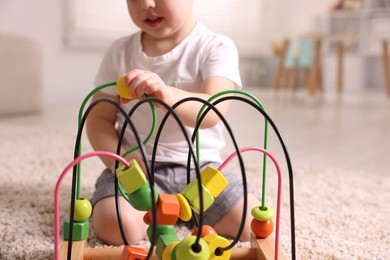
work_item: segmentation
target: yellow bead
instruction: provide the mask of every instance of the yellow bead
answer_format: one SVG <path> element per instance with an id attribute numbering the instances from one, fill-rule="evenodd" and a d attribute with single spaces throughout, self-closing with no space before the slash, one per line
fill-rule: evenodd
<path id="1" fill-rule="evenodd" d="M 182 193 L 187 200 L 188 200 L 195 211 L 195 212 L 200 213 L 200 201 L 198 185 L 198 181 L 196 179 L 192 181 L 183 189 Z M 205 211 L 213 204 L 214 200 L 214 198 L 208 189 L 207 189 L 202 185 L 201 184 L 202 189 L 203 201 L 203 211 Z"/>
<path id="2" fill-rule="evenodd" d="M 131 166 L 128 168 L 126 170 L 124 165 L 120 165 L 117 169 L 116 171 L 118 180 L 127 193 L 130 194 L 139 189 L 143 187 L 147 182 L 145 175 L 143 171 L 135 159 L 134 159 L 130 161 Z"/>
<path id="3" fill-rule="evenodd" d="M 210 255 L 209 260 L 226 260 L 230 259 L 232 253 L 232 249 L 231 249 L 224 251 L 220 250 L 220 248 L 224 248 L 230 245 L 229 241 L 225 238 L 215 234 L 209 234 L 203 238 L 207 243 L 209 247 Z"/>
<path id="4" fill-rule="evenodd" d="M 172 254 L 173 250 L 178 243 L 179 245 L 179 242 L 177 241 L 175 242 L 173 242 L 166 247 L 163 252 L 162 256 L 162 260 L 172 260 Z"/>
<path id="5" fill-rule="evenodd" d="M 178 199 L 180 207 L 179 218 L 183 220 L 184 221 L 189 221 L 192 217 L 192 211 L 189 203 L 187 199 L 181 194 L 176 194 L 176 196 Z"/>
<path id="6" fill-rule="evenodd" d="M 117 82 L 116 83 L 116 88 L 118 95 L 122 97 L 127 99 L 131 99 L 130 90 L 129 86 L 124 83 L 124 81 L 123 81 L 126 75 L 127 74 L 125 74 L 120 77 L 119 77 Z"/>
<path id="7" fill-rule="evenodd" d="M 215 199 L 223 190 L 224 190 L 229 183 L 222 173 L 216 169 L 210 166 L 208 166 L 202 171 L 201 176 L 202 184 L 208 189 Z"/>
<path id="8" fill-rule="evenodd" d="M 275 216 L 275 212 L 271 207 L 265 206 L 264 209 L 265 210 L 261 209 L 261 206 L 256 206 L 258 207 L 254 207 L 251 211 L 251 215 L 252 215 L 254 219 L 261 221 L 266 221 L 270 220 Z"/>
<path id="9" fill-rule="evenodd" d="M 91 216 L 92 210 L 92 206 L 89 200 L 85 198 L 75 199 L 74 216 L 74 221 L 82 221 L 86 220 Z M 69 204 L 67 211 L 69 217 L 70 219 L 70 209 L 71 205 Z"/>

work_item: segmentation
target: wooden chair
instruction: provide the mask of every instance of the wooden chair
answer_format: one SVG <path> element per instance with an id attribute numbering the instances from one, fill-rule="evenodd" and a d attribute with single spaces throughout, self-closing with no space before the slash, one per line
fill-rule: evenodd
<path id="1" fill-rule="evenodd" d="M 277 51 L 274 50 L 278 57 L 278 64 L 273 85 L 273 89 L 277 91 L 284 88 L 289 89 L 295 92 L 297 90 L 299 75 L 302 70 L 304 74 L 304 88 L 311 96 L 314 95 L 317 90 L 323 91 L 321 65 L 320 67 L 321 59 L 321 38 L 304 37 L 299 40 L 299 46 L 297 54 L 294 48 L 293 43 L 286 39 Z"/>

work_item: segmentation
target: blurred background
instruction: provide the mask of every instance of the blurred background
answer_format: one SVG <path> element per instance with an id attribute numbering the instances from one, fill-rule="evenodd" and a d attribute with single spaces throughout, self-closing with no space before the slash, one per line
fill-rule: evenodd
<path id="1" fill-rule="evenodd" d="M 322 85 L 325 91 L 336 90 L 338 81 L 341 75 L 343 91 L 367 90 L 374 91 L 385 91 L 386 85 L 384 70 L 382 40 L 390 37 L 390 0 L 346 0 L 342 1 L 328 0 L 317 1 L 305 0 L 288 1 L 284 0 L 249 0 L 244 2 L 232 0 L 195 0 L 195 15 L 198 20 L 215 30 L 231 37 L 237 44 L 241 57 L 240 68 L 244 86 L 263 88 L 269 88 L 275 84 L 275 77 L 281 64 L 288 68 L 294 68 L 290 61 L 299 56 L 302 49 L 302 38 L 321 39 L 320 55 L 321 77 Z M 82 0 L 0 0 L 0 7 L 0 74 L 3 81 L 0 85 L 2 94 L 0 112 L 7 113 L 17 111 L 11 103 L 18 103 L 23 96 L 28 96 L 24 110 L 38 110 L 50 103 L 79 101 L 91 90 L 94 77 L 105 49 L 113 40 L 136 30 L 127 13 L 126 1 Z M 337 47 L 339 42 L 343 43 L 342 68 L 337 66 L 340 55 Z M 296 79 L 298 87 L 303 84 L 301 79 Z M 34 70 L 34 75 L 25 75 L 28 71 Z M 281 58 L 284 45 L 285 57 Z"/>

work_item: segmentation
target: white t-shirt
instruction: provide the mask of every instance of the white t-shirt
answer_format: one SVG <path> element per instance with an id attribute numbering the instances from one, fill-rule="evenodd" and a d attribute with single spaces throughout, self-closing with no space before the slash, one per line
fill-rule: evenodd
<path id="1" fill-rule="evenodd" d="M 213 32 L 198 22 L 189 35 L 170 52 L 156 57 L 149 57 L 142 51 L 141 40 L 141 32 L 116 40 L 109 48 L 104 57 L 95 80 L 96 87 L 108 82 L 117 81 L 120 76 L 134 69 L 143 69 L 151 71 L 159 75 L 166 85 L 173 86 L 191 92 L 199 92 L 200 83 L 209 77 L 216 76 L 228 78 L 236 84 L 236 88 L 241 88 L 241 82 L 238 65 L 239 61 L 238 54 L 235 44 L 228 38 Z M 174 118 L 170 116 L 164 126 L 158 145 L 156 156 L 156 162 L 173 162 L 183 164 L 187 163 L 189 148 L 183 134 Z M 222 122 L 211 128 L 199 130 L 200 161 L 221 161 L 219 151 L 225 144 L 223 133 L 223 123 Z M 149 105 L 146 103 L 137 109 L 131 118 L 142 141 L 148 136 L 152 125 L 152 113 Z M 131 130 L 128 125 L 122 145 L 126 150 L 138 145 Z M 149 159 L 151 158 L 155 138 L 153 137 L 145 146 Z M 157 128 L 165 114 L 162 110 L 157 109 Z M 109 87 L 102 90 L 106 94 L 117 95 L 115 87 Z M 118 113 L 118 132 L 120 132 L 122 125 L 125 120 L 123 115 Z M 130 111 L 136 101 L 120 106 L 126 111 Z M 190 139 L 193 133 L 193 128 L 185 127 Z"/>

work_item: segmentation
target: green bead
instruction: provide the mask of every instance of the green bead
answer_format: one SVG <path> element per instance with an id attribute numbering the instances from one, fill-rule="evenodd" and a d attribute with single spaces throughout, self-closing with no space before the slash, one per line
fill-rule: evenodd
<path id="1" fill-rule="evenodd" d="M 145 185 L 136 191 L 128 195 L 128 200 L 131 205 L 136 209 L 140 211 L 147 211 L 152 208 L 151 191 L 149 183 L 146 183 Z M 154 198 L 155 204 L 157 204 L 158 198 L 158 194 L 157 190 L 153 187 L 154 191 Z"/>
<path id="2" fill-rule="evenodd" d="M 164 251 L 167 246 L 174 242 L 176 242 L 180 241 L 180 240 L 175 233 L 174 235 L 160 235 L 157 240 L 155 252 L 159 259 L 162 259 L 162 256 Z"/>
<path id="3" fill-rule="evenodd" d="M 88 238 L 89 234 L 89 220 L 84 220 L 86 221 L 74 221 L 73 224 L 73 231 L 72 236 L 74 241 L 78 241 L 85 240 Z M 67 218 L 64 222 L 64 240 L 69 240 L 69 236 L 70 222 Z"/>
<path id="4" fill-rule="evenodd" d="M 174 226 L 172 225 L 157 225 L 156 228 L 156 235 L 157 239 L 160 235 L 176 235 L 176 230 Z M 147 229 L 147 235 L 150 241 L 152 240 L 152 231 L 153 225 L 154 224 L 150 225 L 149 226 Z"/>
<path id="5" fill-rule="evenodd" d="M 251 211 L 251 215 L 252 215 L 254 219 L 261 221 L 266 221 L 270 220 L 275 216 L 275 212 L 271 207 L 265 206 L 263 211 L 261 208 L 261 206 L 256 206 L 258 207 L 254 207 Z"/>
<path id="6" fill-rule="evenodd" d="M 200 238 L 198 245 L 195 245 L 196 237 L 197 236 L 189 236 L 184 239 L 176 246 L 175 255 L 177 259 L 196 260 L 208 260 L 210 254 L 208 244 L 203 240 L 205 239 Z"/>

